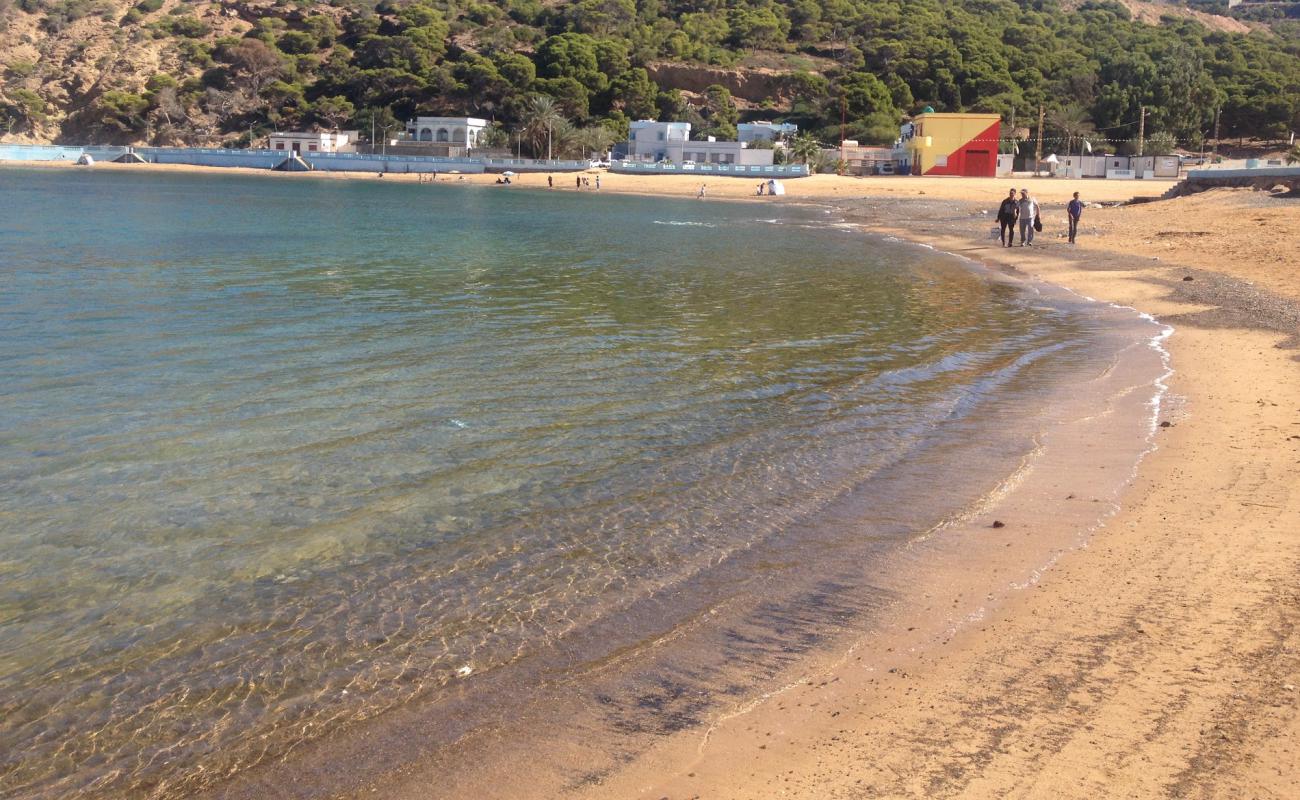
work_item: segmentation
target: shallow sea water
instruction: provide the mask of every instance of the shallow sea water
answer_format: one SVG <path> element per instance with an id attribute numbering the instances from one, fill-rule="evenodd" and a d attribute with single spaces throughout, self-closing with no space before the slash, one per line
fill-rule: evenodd
<path id="1" fill-rule="evenodd" d="M 772 553 L 817 569 L 847 539 L 887 548 L 921 532 L 985 485 L 960 476 L 1005 474 L 1032 443 L 1011 419 L 1081 371 L 1104 369 L 1117 346 L 1090 302 L 1031 293 L 942 255 L 841 229 L 824 209 L 376 182 L 2 169 L 0 177 L 0 555 L 0 797 L 187 796 L 385 712 L 455 689 L 460 704 L 486 676 L 569 647 L 589 664 L 625 643 L 597 632 L 672 628 L 723 596 L 731 603 Z M 827 538 L 814 523 L 851 498 L 853 524 Z M 769 619 L 768 629 L 794 653 L 801 630 Z"/>

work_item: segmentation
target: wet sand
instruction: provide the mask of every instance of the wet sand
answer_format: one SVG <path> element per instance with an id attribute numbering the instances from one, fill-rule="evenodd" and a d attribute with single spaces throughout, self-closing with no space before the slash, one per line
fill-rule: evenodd
<path id="1" fill-rule="evenodd" d="M 1063 244 L 1060 204 L 1076 189 L 1095 202 L 1163 192 L 1147 182 L 1028 181 L 1045 205 L 1046 230 L 1034 249 L 1001 250 L 988 238 L 992 209 L 1012 182 L 921 178 L 842 179 L 820 176 L 785 183 L 791 194 L 765 202 L 831 202 L 867 228 L 934 245 L 1011 273 L 1034 276 L 1104 301 L 1135 307 L 1173 325 L 1170 392 L 1155 443 L 1113 517 L 1022 588 L 1007 590 L 958 627 L 945 608 L 952 598 L 994 583 L 999 559 L 951 560 L 911 586 L 925 602 L 888 616 L 845 652 L 801 660 L 783 690 L 716 715 L 706 724 L 663 733 L 651 748 L 563 793 L 580 798 L 961 797 L 1291 797 L 1300 763 L 1300 365 L 1297 360 L 1300 203 L 1249 192 L 1222 191 L 1144 206 L 1087 210 L 1079 247 Z M 417 763 L 372 778 L 354 796 L 442 797 L 452 780 Z M 985 553 L 1018 551 L 1016 536 L 1057 519 L 1060 506 L 1046 500 L 1013 516 L 995 506 L 987 510 L 1006 526 L 987 530 Z M 520 753 L 517 771 L 498 776 L 499 797 L 555 796 L 543 776 L 555 766 Z M 692 195 L 698 178 L 602 175 L 602 190 Z M 748 197 L 747 180 L 708 179 L 710 196 Z M 559 755 L 580 764 L 580 748 Z M 1086 456 L 1076 464 L 1080 472 L 1096 465 Z"/>
<path id="2" fill-rule="evenodd" d="M 1300 290 L 1275 276 L 1296 273 L 1300 203 L 1250 192 L 1223 191 L 1154 205 L 1088 212 L 1082 246 L 1069 249 L 1050 228 L 1037 248 L 1002 250 L 982 238 L 987 228 L 973 207 L 957 221 L 920 208 L 909 211 L 906 235 L 1014 272 L 1037 276 L 1099 299 L 1136 307 L 1174 325 L 1170 403 L 1156 444 L 1114 517 L 1083 548 L 1067 553 L 1031 587 L 937 646 L 918 634 L 935 621 L 923 610 L 878 632 L 874 647 L 893 647 L 889 655 L 810 666 L 803 683 L 717 724 L 706 737 L 698 732 L 662 746 L 581 797 L 723 798 L 952 797 L 1291 797 L 1300 767 L 1300 368 L 1295 351 Z M 1251 213 L 1273 220 L 1268 227 L 1229 224 Z M 1212 230 L 1197 236 L 1156 236 L 1161 230 Z M 879 202 L 857 209 L 858 215 L 877 220 Z M 938 598 L 945 589 L 943 577 L 922 592 Z M 1267 257 L 1235 258 L 1244 245 Z"/>

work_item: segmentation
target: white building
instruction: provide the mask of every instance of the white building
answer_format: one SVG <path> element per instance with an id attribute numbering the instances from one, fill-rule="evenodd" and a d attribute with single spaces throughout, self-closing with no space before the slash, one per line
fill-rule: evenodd
<path id="1" fill-rule="evenodd" d="M 668 160 L 672 161 L 681 159 L 670 157 L 670 152 L 675 146 L 679 153 L 681 146 L 690 139 L 691 122 L 660 122 L 648 120 L 630 122 L 628 150 L 629 159 L 655 162 Z"/>
<path id="2" fill-rule="evenodd" d="M 406 129 L 409 141 L 439 144 L 471 150 L 480 146 L 480 138 L 489 125 L 488 120 L 470 117 L 418 117 L 407 122 Z"/>
<path id="3" fill-rule="evenodd" d="M 750 123 L 742 123 L 737 126 L 739 142 L 750 143 L 763 140 L 779 142 L 797 133 L 798 127 L 792 123 L 775 123 L 768 121 L 758 121 Z"/>
<path id="4" fill-rule="evenodd" d="M 323 153 L 354 152 L 357 135 L 356 131 L 344 131 L 340 132 L 276 132 L 269 135 L 269 147 L 273 150 L 298 153 Z"/>
<path id="5" fill-rule="evenodd" d="M 749 149 L 747 143 L 738 141 L 716 141 L 713 137 L 700 141 L 690 140 L 691 122 L 660 122 L 644 120 L 631 123 L 628 146 L 628 159 L 635 161 L 711 164 L 768 165 L 773 164 L 773 151 L 769 149 Z"/>

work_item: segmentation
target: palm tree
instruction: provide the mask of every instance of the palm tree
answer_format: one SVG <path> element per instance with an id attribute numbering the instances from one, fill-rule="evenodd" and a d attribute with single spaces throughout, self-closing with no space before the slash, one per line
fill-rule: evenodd
<path id="1" fill-rule="evenodd" d="M 576 130 L 573 138 L 578 157 L 583 158 L 589 158 L 595 155 L 602 155 L 607 152 L 614 141 L 614 135 L 610 129 L 602 125 L 595 125 Z"/>
<path id="2" fill-rule="evenodd" d="M 546 144 L 547 159 L 551 160 L 553 151 L 553 140 L 555 131 L 567 122 L 553 98 L 545 95 L 538 95 L 531 98 L 525 110 L 523 131 L 533 145 L 532 149 L 534 153 L 540 152 L 543 140 Z"/>
<path id="3" fill-rule="evenodd" d="M 805 164 L 809 163 L 810 159 L 814 158 L 821 152 L 821 144 L 810 134 L 805 132 L 795 135 L 787 144 L 790 157 L 796 159 Z"/>
<path id="4" fill-rule="evenodd" d="M 1076 139 L 1081 143 L 1087 135 L 1095 132 L 1095 127 L 1088 117 L 1087 111 L 1077 104 L 1072 104 L 1051 113 L 1050 118 L 1050 123 L 1064 134 L 1066 141 L 1066 155 L 1072 154 Z"/>

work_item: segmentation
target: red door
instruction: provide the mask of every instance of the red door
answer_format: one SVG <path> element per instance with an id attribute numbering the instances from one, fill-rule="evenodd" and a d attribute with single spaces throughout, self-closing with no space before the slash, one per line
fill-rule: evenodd
<path id="1" fill-rule="evenodd" d="M 963 174 L 967 176 L 978 177 L 993 177 L 995 170 L 990 151 L 984 150 L 968 150 L 965 154 L 965 168 Z"/>

